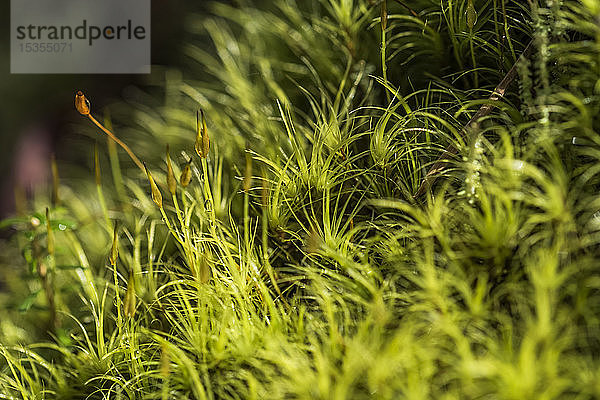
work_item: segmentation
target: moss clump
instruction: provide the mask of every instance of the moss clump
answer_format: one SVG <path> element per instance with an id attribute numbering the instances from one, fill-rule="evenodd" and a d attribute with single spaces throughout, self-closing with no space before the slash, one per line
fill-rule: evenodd
<path id="1" fill-rule="evenodd" d="M 82 182 L 63 177 L 52 192 L 59 203 L 42 214 L 51 196 L 40 193 L 28 213 L 3 222 L 17 231 L 5 254 L 19 250 L 26 261 L 4 260 L 12 269 L 0 313 L 0 392 L 7 398 L 103 399 L 402 398 L 592 399 L 600 397 L 600 281 L 598 277 L 600 218 L 599 185 L 600 27 L 594 2 L 428 1 L 321 0 L 310 2 L 242 2 L 234 7 L 216 3 L 211 16 L 190 18 L 191 35 L 184 51 L 195 61 L 183 74 L 167 72 L 163 94 L 113 108 L 119 138 L 131 145 L 132 164 L 111 141 L 106 153 L 93 156 L 96 172 Z M 138 158 L 146 161 L 147 170 L 136 168 Z M 102 125 L 113 134 L 108 116 Z"/>

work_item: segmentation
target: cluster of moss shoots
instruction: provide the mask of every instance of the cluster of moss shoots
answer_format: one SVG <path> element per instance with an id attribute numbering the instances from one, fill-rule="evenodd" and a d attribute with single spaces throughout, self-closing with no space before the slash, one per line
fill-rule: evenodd
<path id="1" fill-rule="evenodd" d="M 99 150 L 94 148 L 95 210 L 59 182 L 57 161 L 52 160 L 52 208 L 9 221 L 24 233 L 20 246 L 35 279 L 22 311 L 38 307 L 49 320 L 43 344 L 17 345 L 24 333 L 13 333 L 12 346 L 0 344 L 0 393 L 0 398 L 235 399 L 283 398 L 310 399 L 464 399 L 591 399 L 600 397 L 600 284 L 597 265 L 600 224 L 598 145 L 600 7 L 592 1 L 528 2 L 444 0 L 434 12 L 430 2 L 319 0 L 308 5 L 284 1 L 275 10 L 217 4 L 213 12 L 226 22 L 209 20 L 205 25 L 220 58 L 194 48 L 188 49 L 220 83 L 177 84 L 185 98 L 194 98 L 195 140 L 191 151 L 193 115 L 180 112 L 183 103 L 172 103 L 153 132 L 157 141 L 165 126 L 184 124 L 191 137 L 171 143 L 172 148 L 191 148 L 172 158 L 168 143 L 163 157 L 140 157 L 114 133 L 109 118 L 99 122 L 83 92 L 75 93 L 75 109 L 107 135 L 115 188 L 109 209 L 103 190 Z M 448 81 L 409 69 L 415 77 L 398 72 L 420 57 L 425 66 L 439 62 L 441 74 L 456 68 Z M 125 191 L 115 146 L 126 152 L 134 165 L 128 183 Z M 0 335 L 8 340 L 11 324 L 0 321 Z M 234 38 L 234 22 L 249 36 Z M 305 104 L 305 109 L 294 112 L 294 102 Z M 225 158 L 222 143 L 233 148 Z M 395 69 L 387 65 L 402 55 Z M 63 194 L 70 204 L 59 207 Z M 80 226 L 67 220 L 71 212 Z"/>

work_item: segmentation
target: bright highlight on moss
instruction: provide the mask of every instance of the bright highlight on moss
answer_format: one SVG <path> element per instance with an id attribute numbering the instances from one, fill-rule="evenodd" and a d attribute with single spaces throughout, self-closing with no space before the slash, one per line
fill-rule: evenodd
<path id="1" fill-rule="evenodd" d="M 152 199 L 156 205 L 160 208 L 164 207 L 163 206 L 162 201 L 162 195 L 152 176 L 150 172 L 147 168 L 145 164 L 144 163 L 144 168 L 147 175 L 148 180 L 150 184 L 151 190 L 151 195 Z"/>
<path id="2" fill-rule="evenodd" d="M 471 30 L 473 29 L 477 21 L 477 13 L 474 6 L 473 1 L 474 0 L 468 0 L 468 4 L 466 12 L 466 19 L 467 27 Z"/>
<path id="3" fill-rule="evenodd" d="M 187 162 L 182 170 L 180 177 L 180 182 L 183 188 L 186 188 L 189 184 L 192 178 L 192 174 L 191 167 L 192 159 L 190 158 L 191 159 Z"/>

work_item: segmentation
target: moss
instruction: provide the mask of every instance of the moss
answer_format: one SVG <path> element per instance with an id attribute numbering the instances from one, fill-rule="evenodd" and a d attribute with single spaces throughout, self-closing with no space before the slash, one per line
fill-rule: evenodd
<path id="1" fill-rule="evenodd" d="M 121 147 L 148 164 L 147 176 L 112 143 L 108 147 L 110 174 L 101 147 L 92 157 L 97 170 L 83 183 L 58 178 L 51 194 L 40 193 L 30 211 L 2 223 L 17 230 L 6 252 L 21 251 L 24 261 L 2 260 L 21 269 L 21 277 L 8 281 L 9 296 L 1 296 L 0 390 L 7 398 L 181 398 L 214 399 L 290 398 L 591 399 L 600 397 L 598 240 L 600 229 L 598 193 L 598 98 L 600 35 L 594 3 L 571 1 L 524 4 L 501 0 L 387 2 L 322 0 L 311 2 L 240 2 L 236 7 L 215 3 L 210 16 L 190 18 L 191 35 L 184 49 L 195 62 L 182 74 L 168 73 L 163 104 L 121 104 L 114 106 L 115 129 L 107 117 L 102 127 L 131 146 Z M 53 196 L 61 202 L 43 214 Z"/>

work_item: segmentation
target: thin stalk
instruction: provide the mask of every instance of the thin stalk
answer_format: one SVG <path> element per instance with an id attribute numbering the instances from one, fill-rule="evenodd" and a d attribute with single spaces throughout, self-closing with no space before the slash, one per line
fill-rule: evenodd
<path id="1" fill-rule="evenodd" d="M 501 41 L 499 28 L 498 27 L 498 8 L 497 1 L 499 0 L 493 0 L 493 9 L 494 29 L 495 33 L 497 42 L 499 46 L 498 49 L 500 52 L 500 41 Z M 499 56 L 501 55 L 499 52 Z"/>
<path id="2" fill-rule="evenodd" d="M 462 58 L 459 53 L 459 43 L 456 37 L 456 26 L 454 17 L 454 13 L 452 0 L 448 1 L 448 8 L 447 15 L 445 12 L 444 14 L 446 17 L 450 32 L 450 37 L 452 44 L 453 52 L 456 60 L 460 69 L 464 69 L 463 62 Z"/>
<path id="3" fill-rule="evenodd" d="M 506 9 L 505 0 L 501 0 L 502 8 L 502 12 L 504 20 L 504 30 L 505 36 L 509 46 L 513 59 L 517 59 L 516 55 L 509 33 L 508 18 L 506 13 Z"/>
<path id="4" fill-rule="evenodd" d="M 382 34 L 381 45 L 381 54 L 382 76 L 386 86 L 388 82 L 387 73 L 386 55 L 387 45 L 386 33 L 387 25 L 387 7 L 386 0 L 383 0 L 381 8 L 381 30 Z M 385 89 L 386 97 L 388 104 L 391 101 L 389 91 Z"/>
<path id="5" fill-rule="evenodd" d="M 211 220 L 212 225 L 212 229 L 215 230 L 216 223 L 215 208 L 213 203 L 213 199 L 212 192 L 210 187 L 208 171 L 208 164 L 206 158 L 202 157 L 201 160 L 204 180 L 203 185 L 205 199 L 208 203 L 209 207 L 209 212 Z M 214 236 L 216 237 L 216 232 Z M 206 203 L 205 208 L 206 210 Z"/>
<path id="6" fill-rule="evenodd" d="M 163 207 L 159 207 L 162 217 L 166 224 L 169 231 L 175 238 L 180 244 L 183 244 L 176 231 L 174 231 L 170 221 L 166 214 L 164 209 Z"/>
<path id="7" fill-rule="evenodd" d="M 250 261 L 250 253 L 251 251 L 249 229 L 249 223 L 250 219 L 249 214 L 249 195 L 247 189 L 244 193 L 244 243 L 246 254 L 246 263 L 248 268 Z"/>
<path id="8" fill-rule="evenodd" d="M 175 208 L 176 213 L 179 221 L 183 238 L 183 243 L 184 249 L 188 263 L 190 267 L 190 271 L 194 277 L 196 275 L 196 270 L 193 255 L 192 257 L 191 239 L 189 236 L 189 230 L 186 225 L 184 221 L 183 214 L 179 206 L 178 201 L 176 194 L 173 194 L 172 197 Z"/>
<path id="9" fill-rule="evenodd" d="M 116 262 L 112 262 L 111 265 L 113 272 L 113 276 L 115 288 L 115 296 L 117 311 L 117 324 L 119 333 L 119 337 L 121 337 L 121 333 L 123 324 L 123 319 L 121 310 L 122 306 L 122 303 L 119 292 L 119 286 L 118 275 L 116 266 Z"/>
<path id="10" fill-rule="evenodd" d="M 128 207 L 129 203 L 126 198 L 124 181 L 122 176 L 120 164 L 117 152 L 116 143 L 109 137 L 107 137 L 107 143 L 109 158 L 113 180 L 118 197 L 123 207 Z M 111 129 L 109 121 L 105 117 L 105 125 L 107 125 L 109 130 Z"/>
<path id="11" fill-rule="evenodd" d="M 222 233 L 219 235 L 217 232 L 217 227 L 216 214 L 212 192 L 209 181 L 208 165 L 206 157 L 201 157 L 201 160 L 203 172 L 203 188 L 205 200 L 205 209 L 207 209 L 206 203 L 208 202 L 208 208 L 210 232 L 214 241 L 217 242 L 225 243 L 226 240 Z M 232 255 L 227 245 L 223 245 L 222 248 L 228 260 L 233 264 L 234 262 Z"/>
<path id="12" fill-rule="evenodd" d="M 475 55 L 473 41 L 473 31 L 474 30 L 470 29 L 469 34 L 469 43 L 472 62 L 472 64 L 474 72 L 474 80 L 475 88 L 479 88 L 479 80 Z"/>
<path id="13" fill-rule="evenodd" d="M 269 198 L 267 183 L 267 178 L 263 172 L 262 189 L 261 197 L 262 205 L 262 258 L 264 267 L 279 297 L 285 302 L 277 282 L 274 271 L 270 263 L 268 249 L 269 249 L 268 242 L 268 196 Z"/>
<path id="14" fill-rule="evenodd" d="M 57 303 L 55 295 L 56 292 L 54 278 L 56 265 L 55 252 L 54 233 L 51 227 L 49 209 L 46 207 L 46 219 L 47 241 L 47 248 L 48 254 L 46 271 L 42 271 L 44 263 L 40 258 L 37 263 L 40 267 L 40 274 L 44 291 L 46 296 L 50 313 L 50 323 L 51 329 L 55 332 L 58 327 L 57 308 Z"/>
<path id="15" fill-rule="evenodd" d="M 177 217 L 181 227 L 183 233 L 184 230 L 185 232 L 185 224 L 183 218 L 182 212 L 179 206 L 178 201 L 176 194 L 173 194 L 172 197 Z"/>
<path id="16" fill-rule="evenodd" d="M 89 113 L 87 116 L 91 121 L 105 133 L 125 150 L 137 166 L 144 172 L 145 170 L 143 164 L 132 151 L 127 145 L 114 135 L 111 131 L 106 128 L 99 122 Z"/>
<path id="17" fill-rule="evenodd" d="M 269 260 L 268 251 L 268 219 L 267 207 L 265 203 L 262 208 L 262 254 L 263 262 L 266 266 Z"/>
<path id="18" fill-rule="evenodd" d="M 469 30 L 469 44 L 474 74 L 474 78 L 475 88 L 479 88 L 479 81 L 476 62 L 473 42 L 474 34 L 474 30 L 477 20 L 477 12 L 473 4 L 473 0 L 469 0 L 468 5 L 466 11 L 466 23 Z"/>

